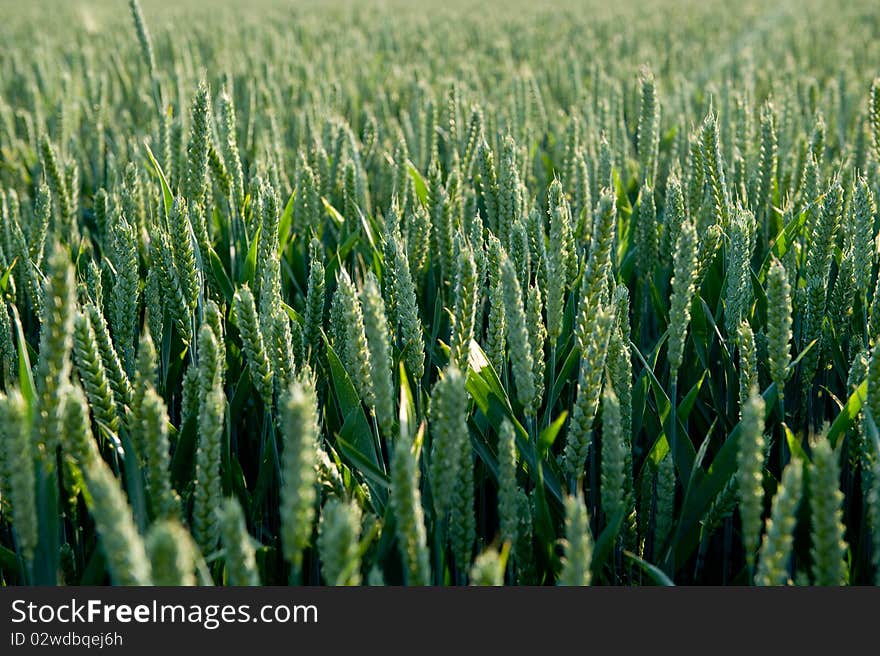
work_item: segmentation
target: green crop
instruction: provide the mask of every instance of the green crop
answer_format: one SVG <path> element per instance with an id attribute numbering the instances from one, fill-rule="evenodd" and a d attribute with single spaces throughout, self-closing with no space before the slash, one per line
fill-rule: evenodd
<path id="1" fill-rule="evenodd" d="M 298 4 L 295 12 L 279 1 L 70 0 L 0 11 L 0 422 L 0 584 L 437 585 L 872 584 L 880 580 L 880 274 L 877 203 L 880 187 L 880 23 L 872 3 L 694 1 L 503 3 L 505 20 L 456 0 L 422 13 L 400 0 Z"/>

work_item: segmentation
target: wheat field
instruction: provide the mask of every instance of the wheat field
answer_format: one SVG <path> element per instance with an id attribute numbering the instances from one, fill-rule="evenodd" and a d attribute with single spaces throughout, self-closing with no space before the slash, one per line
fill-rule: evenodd
<path id="1" fill-rule="evenodd" d="M 434 3 L 145 0 L 29 4 L 26 8 L 0 2 L 0 399 L 0 581 L 5 585 L 867 585 L 880 580 L 880 290 L 877 198 L 880 190 L 880 11 L 866 0 L 832 8 L 825 2 L 593 1 Z"/>

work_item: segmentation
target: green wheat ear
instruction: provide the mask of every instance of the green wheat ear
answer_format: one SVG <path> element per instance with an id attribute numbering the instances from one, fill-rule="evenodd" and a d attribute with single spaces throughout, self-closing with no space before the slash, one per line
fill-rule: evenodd
<path id="1" fill-rule="evenodd" d="M 117 404 L 117 408 L 120 414 L 124 414 L 126 406 L 131 407 L 133 403 L 130 381 L 117 351 L 114 346 L 109 327 L 100 309 L 92 303 L 88 303 L 84 309 L 92 326 L 103 366 L 108 376 Z"/>
<path id="2" fill-rule="evenodd" d="M 64 390 L 63 425 L 62 447 L 77 468 L 83 470 L 92 462 L 101 458 L 98 445 L 94 438 L 91 425 L 90 408 L 82 389 L 72 384 Z"/>
<path id="3" fill-rule="evenodd" d="M 361 301 L 364 313 L 364 328 L 370 355 L 369 362 L 371 369 L 370 376 L 375 395 L 375 407 L 377 421 L 384 435 L 391 435 L 393 429 L 395 407 L 392 374 L 390 335 L 384 304 L 375 276 L 371 271 L 367 277 L 361 296 Z"/>
<path id="4" fill-rule="evenodd" d="M 613 330 L 609 343 L 606 365 L 608 378 L 618 400 L 620 408 L 621 439 L 623 444 L 624 464 L 624 484 L 622 491 L 626 508 L 625 524 L 626 528 L 626 544 L 632 547 L 635 543 L 637 531 L 632 457 L 633 393 L 631 354 L 629 342 L 629 299 L 628 292 L 624 286 L 618 284 L 614 296 L 616 308 L 617 327 Z"/>
<path id="5" fill-rule="evenodd" d="M 122 217 L 111 226 L 110 237 L 109 260 L 116 272 L 115 283 L 110 291 L 110 296 L 108 306 L 110 323 L 115 347 L 120 356 L 125 372 L 130 375 L 133 371 L 140 296 L 139 255 L 135 227 Z"/>
<path id="6" fill-rule="evenodd" d="M 588 349 L 590 337 L 594 330 L 602 295 L 605 288 L 612 261 L 612 247 L 616 237 L 617 214 L 615 197 L 610 188 L 602 190 L 597 210 L 597 226 L 591 244 L 588 258 L 582 278 L 578 311 L 575 328 L 575 333 L 582 352 Z"/>
<path id="7" fill-rule="evenodd" d="M 247 530 L 244 516 L 240 503 L 234 498 L 228 498 L 223 504 L 219 511 L 221 540 L 225 553 L 226 581 L 229 586 L 258 586 L 260 582 L 256 561 L 256 555 L 253 541 Z"/>
<path id="8" fill-rule="evenodd" d="M 873 79 L 870 91 L 869 100 L 869 119 L 873 143 L 875 162 L 880 163 L 880 77 Z"/>
<path id="9" fill-rule="evenodd" d="M 151 526 L 146 538 L 146 544 L 151 564 L 153 584 L 161 586 L 196 586 L 195 570 L 198 550 L 191 535 L 179 522 L 172 520 L 162 520 Z"/>
<path id="10" fill-rule="evenodd" d="M 253 293 L 246 285 L 235 293 L 233 308 L 235 319 L 240 332 L 252 379 L 266 407 L 272 409 L 274 398 L 274 372 L 265 343 L 265 339 L 261 328 Z"/>
<path id="11" fill-rule="evenodd" d="M 639 77 L 640 97 L 639 115 L 637 129 L 637 140 L 642 179 L 645 183 L 652 184 L 655 179 L 660 135 L 660 109 L 654 77 L 649 68 L 643 68 Z"/>
<path id="12" fill-rule="evenodd" d="M 703 163 L 704 174 L 710 193 L 712 204 L 712 213 L 715 224 L 725 229 L 728 224 L 730 201 L 726 182 L 722 157 L 718 121 L 716 115 L 710 112 L 704 120 L 701 131 L 701 159 Z"/>
<path id="13" fill-rule="evenodd" d="M 821 436 L 813 447 L 813 460 L 809 477 L 809 489 L 811 512 L 811 554 L 813 562 L 812 575 L 814 584 L 824 586 L 839 586 L 847 583 L 847 566 L 845 560 L 847 545 L 844 539 L 845 531 L 842 508 L 844 496 L 840 489 L 840 479 L 839 454 L 833 450 L 826 436 Z"/>
<path id="14" fill-rule="evenodd" d="M 327 585 L 336 586 L 356 586 L 361 584 L 360 561 L 358 550 L 362 514 L 359 506 L 353 503 L 330 499 L 321 511 L 317 544 L 322 563 L 322 574 Z"/>
<path id="15" fill-rule="evenodd" d="M 12 328 L 10 315 L 5 302 L 0 301 L 0 379 L 7 388 L 15 379 L 16 358 L 17 358 L 15 345 L 12 336 Z"/>
<path id="16" fill-rule="evenodd" d="M 620 403 L 610 381 L 606 381 L 602 399 L 601 481 L 601 506 L 608 521 L 610 521 L 625 510 L 626 481 L 625 476 L 626 459 L 625 452 L 626 447 L 622 432 Z"/>
<path id="17" fill-rule="evenodd" d="M 780 401 L 784 398 L 784 389 L 791 357 L 792 321 L 792 302 L 791 289 L 784 266 L 774 258 L 767 276 L 767 357 L 771 380 L 775 383 Z"/>
<path id="18" fill-rule="evenodd" d="M 772 101 L 768 98 L 762 106 L 760 113 L 760 148 L 758 165 L 752 185 L 751 206 L 757 215 L 763 216 L 769 202 L 778 165 L 778 138 L 775 113 Z"/>
<path id="19" fill-rule="evenodd" d="M 506 136 L 502 142 L 501 164 L 499 168 L 498 205 L 499 220 L 498 231 L 499 238 L 504 242 L 508 241 L 510 236 L 509 228 L 517 224 L 521 217 L 522 200 L 521 198 L 522 188 L 517 152 L 517 146 L 512 137 Z"/>
<path id="20" fill-rule="evenodd" d="M 537 415 L 545 393 L 545 356 L 544 351 L 547 333 L 542 314 L 543 306 L 543 301 L 539 285 L 535 284 L 530 285 L 526 293 L 526 308 L 527 326 L 533 367 L 532 371 L 534 380 L 535 392 L 531 408 L 532 414 Z"/>
<path id="21" fill-rule="evenodd" d="M 77 225 L 73 220 L 73 202 L 70 189 L 60 164 L 55 148 L 47 135 L 42 135 L 40 139 L 40 153 L 41 161 L 51 192 L 51 196 L 57 201 L 60 212 L 60 219 L 63 225 L 70 228 L 73 236 L 77 230 Z"/>
<path id="22" fill-rule="evenodd" d="M 548 212 L 550 216 L 550 226 L 548 260 L 547 265 L 551 272 L 550 279 L 554 281 L 555 289 L 559 292 L 553 296 L 558 298 L 575 278 L 577 265 L 577 253 L 575 248 L 573 232 L 574 228 L 569 204 L 559 180 L 555 179 L 551 183 L 548 190 Z"/>
<path id="23" fill-rule="evenodd" d="M 260 206 L 257 208 L 260 214 L 260 234 L 257 252 L 257 276 L 255 280 L 256 288 L 260 302 L 260 314 L 264 324 L 272 309 L 281 299 L 281 267 L 278 255 L 279 247 L 279 229 L 280 215 L 278 207 L 279 203 L 276 192 L 271 183 L 262 182 L 259 189 Z"/>
<path id="24" fill-rule="evenodd" d="M 529 335 L 521 288 L 512 260 L 506 256 L 501 263 L 505 307 L 507 311 L 507 339 L 509 347 L 511 366 L 515 380 L 518 400 L 527 415 L 535 415 L 536 397 L 533 357 L 529 342 Z"/>
<path id="25" fill-rule="evenodd" d="M 154 329 L 163 323 L 165 310 L 173 321 L 174 326 L 184 342 L 190 342 L 192 338 L 191 306 L 185 292 L 185 282 L 176 266 L 170 236 L 163 230 L 157 230 L 153 236 L 154 240 L 149 274 L 155 279 L 154 285 L 158 288 L 158 293 L 152 291 L 159 299 L 153 298 L 150 307 L 152 320 L 155 324 Z M 156 333 L 164 335 L 164 330 Z M 158 316 L 161 312 L 162 321 Z"/>
<path id="26" fill-rule="evenodd" d="M 867 306 L 867 302 L 873 265 L 875 257 L 874 248 L 874 226 L 873 222 L 877 212 L 874 194 L 868 181 L 864 176 L 860 176 L 855 183 L 852 196 L 853 218 L 853 249 L 855 286 L 860 292 L 860 296 L 863 306 Z"/>
<path id="27" fill-rule="evenodd" d="M 83 470 L 90 500 L 88 505 L 96 526 L 111 579 L 115 585 L 148 585 L 152 583 L 151 568 L 143 538 L 138 533 L 131 508 L 120 485 L 110 469 L 102 460 L 95 459 L 87 464 Z"/>
<path id="28" fill-rule="evenodd" d="M 503 372 L 506 356 L 507 311 L 504 296 L 504 285 L 501 274 L 501 262 L 503 250 L 498 239 L 490 234 L 489 243 L 489 259 L 490 263 L 489 282 L 489 309 L 487 330 L 484 349 L 491 364 L 499 378 L 503 376 Z"/>
<path id="29" fill-rule="evenodd" d="M 760 551 L 758 571 L 755 576 L 755 585 L 785 585 L 789 578 L 789 562 L 794 538 L 793 533 L 797 520 L 797 509 L 801 498 L 803 473 L 803 467 L 800 461 L 792 460 L 783 472 L 780 484 L 772 503 L 771 514 L 766 523 L 766 530 Z"/>
<path id="30" fill-rule="evenodd" d="M 564 249 L 568 244 L 567 233 L 567 216 L 562 207 L 562 189 L 558 181 L 554 180 L 547 194 L 551 199 L 559 195 L 559 200 L 551 201 L 550 218 L 550 234 L 549 243 L 545 250 L 546 256 L 541 266 L 546 270 L 546 294 L 547 330 L 551 345 L 555 345 L 562 333 L 566 286 L 566 277 L 565 273 L 566 255 Z M 542 221 L 537 227 L 539 248 L 544 245 L 545 236 Z"/>
<path id="31" fill-rule="evenodd" d="M 393 315 L 400 345 L 405 355 L 406 369 L 414 381 L 420 381 L 425 373 L 425 349 L 424 336 L 415 288 L 406 251 L 398 238 L 393 241 L 392 256 L 389 271 L 395 299 Z"/>
<path id="32" fill-rule="evenodd" d="M 764 400 L 753 387 L 752 391 L 742 409 L 742 418 L 740 424 L 740 433 L 739 450 L 737 456 L 737 486 L 740 503 L 740 515 L 742 522 L 743 541 L 746 553 L 746 561 L 750 568 L 754 567 L 756 549 L 759 544 L 763 506 L 764 427 Z"/>
<path id="33" fill-rule="evenodd" d="M 697 238 L 695 228 L 691 221 L 685 220 L 681 226 L 675 245 L 673 275 L 671 283 L 672 291 L 670 301 L 668 356 L 671 376 L 677 378 L 679 369 L 682 365 L 685 343 L 690 317 L 690 309 L 695 290 L 697 262 L 696 244 Z"/>
<path id="34" fill-rule="evenodd" d="M 449 532 L 451 548 L 455 565 L 461 576 L 467 571 L 471 562 L 473 548 L 476 538 L 475 494 L 474 479 L 474 461 L 469 436 L 465 433 L 464 444 L 457 455 L 459 459 L 459 477 L 452 491 L 451 508 L 449 523 Z"/>
<path id="35" fill-rule="evenodd" d="M 73 342 L 73 328 L 75 313 L 75 286 L 73 272 L 68 255 L 62 247 L 56 244 L 52 248 L 48 257 L 47 278 L 43 288 L 44 309 L 41 321 L 39 356 L 34 374 L 37 394 L 37 411 L 34 417 L 34 428 L 37 444 L 49 457 L 50 464 L 54 459 L 54 453 L 60 431 L 61 406 L 59 393 L 69 378 L 71 367 L 71 353 Z"/>
<path id="36" fill-rule="evenodd" d="M 591 175 L 585 154 L 581 153 L 577 156 L 576 169 L 575 193 L 573 204 L 573 211 L 576 218 L 575 239 L 582 243 L 589 243 L 593 231 Z"/>
<path id="37" fill-rule="evenodd" d="M 402 437 L 395 442 L 391 473 L 392 479 L 391 507 L 395 517 L 398 545 L 404 564 L 407 584 L 413 586 L 422 586 L 429 585 L 431 580 L 430 553 L 427 544 L 427 537 L 425 519 L 419 487 L 420 474 L 417 459 L 408 440 Z"/>
<path id="38" fill-rule="evenodd" d="M 676 170 L 672 170 L 666 184 L 666 194 L 662 237 L 660 248 L 661 255 L 672 251 L 674 265 L 674 253 L 683 225 L 688 218 L 685 208 L 685 201 L 681 182 L 679 178 L 680 173 Z"/>
<path id="39" fill-rule="evenodd" d="M 207 187 L 208 162 L 211 124 L 210 95 L 206 83 L 200 82 L 191 107 L 190 137 L 187 146 L 187 154 L 188 166 L 186 173 L 185 188 L 187 200 L 194 206 L 197 215 L 204 201 Z M 201 245 L 208 242 L 202 238 L 207 236 L 204 226 L 199 220 L 194 226 L 197 239 Z"/>
<path id="40" fill-rule="evenodd" d="M 30 247 L 20 220 L 15 218 L 9 206 L 18 202 L 12 200 L 16 197 L 10 193 L 10 199 L 8 204 L 3 202 L 5 197 L 0 193 L 1 220 L 6 224 L 7 237 L 5 246 L 0 247 L 0 252 L 7 250 L 8 256 L 16 261 L 16 268 L 23 284 L 23 291 L 22 298 L 28 298 L 37 314 L 41 312 L 42 299 L 39 273 L 36 265 L 32 260 Z M 45 235 L 36 235 L 37 239 L 45 239 Z M 35 230 L 42 230 L 40 226 Z"/>
<path id="41" fill-rule="evenodd" d="M 754 240 L 754 216 L 746 210 L 740 210 L 730 221 L 727 231 L 728 242 L 727 255 L 727 284 L 725 288 L 725 327 L 729 336 L 735 335 L 738 327 L 743 320 L 748 320 L 752 294 L 750 259 L 752 255 Z"/>
<path id="42" fill-rule="evenodd" d="M 739 352 L 739 386 L 740 414 L 742 414 L 752 392 L 758 385 L 757 357 L 754 333 L 748 321 L 743 320 L 737 328 L 737 340 Z"/>
<path id="43" fill-rule="evenodd" d="M 232 192 L 236 208 L 241 209 L 244 204 L 244 177 L 236 129 L 237 122 L 235 106 L 231 89 L 224 87 L 220 97 L 221 129 L 223 154 L 226 166 L 230 171 L 232 186 Z"/>
<path id="44" fill-rule="evenodd" d="M 80 379 L 86 392 L 96 420 L 106 425 L 108 429 L 114 432 L 118 431 L 119 425 L 115 397 L 102 361 L 95 334 L 90 320 L 87 314 L 79 313 L 75 320 L 73 347 L 74 358 Z"/>
<path id="45" fill-rule="evenodd" d="M 459 249 L 459 257 L 454 292 L 454 305 L 452 313 L 452 331 L 450 339 L 450 358 L 460 370 L 466 370 L 467 366 L 471 340 L 473 336 L 478 294 L 477 287 L 477 268 L 472 249 L 466 245 L 463 239 L 455 239 Z"/>
<path id="46" fill-rule="evenodd" d="M 654 190 L 644 183 L 640 190 L 635 223 L 635 240 L 637 257 L 636 266 L 642 284 L 648 284 L 652 278 L 659 259 L 657 228 L 657 214 L 654 196 Z"/>
<path id="47" fill-rule="evenodd" d="M 312 239 L 309 246 L 309 271 L 304 328 L 304 335 L 310 363 L 314 365 L 323 351 L 323 344 L 322 333 L 326 300 L 325 282 L 325 271 L 321 244 L 316 239 Z"/>
<path id="48" fill-rule="evenodd" d="M 504 582 L 504 570 L 505 568 L 503 556 L 494 548 L 489 548 L 477 556 L 471 568 L 469 576 L 471 586 L 503 586 Z"/>
<path id="49" fill-rule="evenodd" d="M 614 321 L 614 314 L 606 310 L 600 310 L 593 324 L 593 330 L 581 359 L 575 403 L 569 424 L 564 453 L 564 463 L 566 473 L 572 481 L 581 477 L 593 438 L 593 425 L 598 408 L 609 341 Z"/>
<path id="50" fill-rule="evenodd" d="M 498 192 L 499 194 L 497 175 L 494 162 L 494 155 L 492 149 L 484 139 L 479 146 L 477 159 L 478 169 L 478 182 L 486 213 L 487 224 L 492 231 L 497 233 L 498 225 Z"/>
<path id="51" fill-rule="evenodd" d="M 370 350 L 368 345 L 362 305 L 353 282 L 347 272 L 343 270 L 339 277 L 335 301 L 339 310 L 338 320 L 342 322 L 338 328 L 341 332 L 341 343 L 345 345 L 342 351 L 343 361 L 360 397 L 369 408 L 375 408 L 376 404 L 375 390 L 371 376 Z"/>
<path id="52" fill-rule="evenodd" d="M 468 442 L 467 413 L 467 395 L 464 376 L 454 366 L 447 369 L 444 374 L 436 383 L 431 394 L 430 417 L 430 429 L 432 445 L 430 478 L 435 510 L 438 518 L 442 519 L 451 508 L 451 504 L 462 469 L 462 453 L 466 448 L 470 449 Z"/>
<path id="53" fill-rule="evenodd" d="M 8 395 L 0 394 L 0 445 L 3 467 L 2 474 L 4 482 L 3 490 L 8 492 L 12 508 L 12 523 L 20 554 L 28 561 L 32 560 L 37 544 L 38 534 L 34 463 L 35 447 L 32 441 L 28 417 L 27 402 L 18 390 L 10 390 Z"/>
<path id="54" fill-rule="evenodd" d="M 309 544 L 315 512 L 318 451 L 320 433 L 318 418 L 317 398 L 311 380 L 295 380 L 285 395 L 282 408 L 283 445 L 281 466 L 283 478 L 280 494 L 281 540 L 284 558 L 298 571 L 302 563 L 303 551 Z"/>
<path id="55" fill-rule="evenodd" d="M 674 460 L 670 452 L 662 460 L 657 468 L 657 476 L 655 500 L 653 548 L 655 557 L 662 556 L 662 550 L 667 544 L 674 519 L 675 503 L 676 477 Z"/>
<path id="56" fill-rule="evenodd" d="M 160 396 L 150 387 L 145 392 L 139 406 L 138 431 L 143 441 L 143 454 L 146 461 L 147 477 L 147 485 L 154 516 L 169 519 L 178 517 L 180 513 L 180 502 L 171 485 L 171 453 L 168 427 L 169 423 L 166 405 Z"/>
<path id="57" fill-rule="evenodd" d="M 187 308 L 191 312 L 195 309 L 198 299 L 201 284 L 199 272 L 196 262 L 195 250 L 189 208 L 184 198 L 178 197 L 174 201 L 168 217 L 174 265 L 175 269 L 186 303 Z"/>
<path id="58" fill-rule="evenodd" d="M 516 478 L 517 466 L 517 457 L 514 428 L 508 419 L 503 419 L 498 439 L 498 462 L 499 466 L 498 509 L 501 537 L 502 541 L 516 544 L 518 535 L 519 515 L 519 489 Z"/>
<path id="59" fill-rule="evenodd" d="M 591 584 L 592 576 L 591 570 L 593 551 L 593 543 L 589 525 L 588 512 L 580 491 L 573 495 L 565 498 L 565 518 L 563 548 L 562 568 L 556 585 L 567 586 L 587 586 Z"/>
<path id="60" fill-rule="evenodd" d="M 195 539 L 204 553 L 212 553 L 219 539 L 219 523 L 216 510 L 222 496 L 221 465 L 221 454 L 225 425 L 227 399 L 224 392 L 221 374 L 222 366 L 219 360 L 219 348 L 213 332 L 208 325 L 203 325 L 199 333 L 198 400 L 197 432 L 198 444 L 195 456 L 195 485 L 193 511 L 193 530 Z"/>
<path id="61" fill-rule="evenodd" d="M 151 38 L 145 22 L 143 14 L 138 0 L 129 0 L 130 9 L 134 22 L 142 56 L 149 72 L 150 76 L 155 76 L 156 65 Z"/>
<path id="62" fill-rule="evenodd" d="M 137 416 L 139 407 L 148 388 L 156 388 L 159 384 L 159 368 L 158 357 L 151 333 L 147 327 L 140 335 L 134 383 L 132 415 Z"/>

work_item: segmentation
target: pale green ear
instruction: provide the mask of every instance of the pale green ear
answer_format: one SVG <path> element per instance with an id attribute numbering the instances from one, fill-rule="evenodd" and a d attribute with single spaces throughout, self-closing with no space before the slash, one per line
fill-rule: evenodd
<path id="1" fill-rule="evenodd" d="M 61 407 L 62 403 L 61 391 L 68 383 L 72 368 L 70 354 L 76 309 L 75 280 L 69 252 L 57 242 L 50 248 L 47 264 L 47 277 L 43 286 L 43 313 L 40 319 L 41 329 L 37 362 L 33 374 L 36 396 L 30 409 L 30 414 L 34 422 L 36 446 L 48 454 L 54 454 L 59 443 Z M 47 469 L 54 473 L 55 467 L 51 457 L 47 457 Z M 20 343 L 19 348 L 26 350 L 26 344 Z"/>
<path id="2" fill-rule="evenodd" d="M 251 379 L 267 409 L 271 409 L 274 404 L 274 372 L 256 306 L 253 292 L 246 284 L 235 293 L 233 311 L 236 325 L 240 333 L 244 351 L 247 357 Z"/>
<path id="3" fill-rule="evenodd" d="M 371 354 L 367 339 L 363 308 L 355 285 L 348 273 L 344 268 L 339 276 L 336 295 L 334 299 L 338 309 L 334 318 L 340 324 L 337 328 L 340 332 L 341 343 L 345 345 L 342 350 L 342 361 L 360 399 L 369 408 L 374 411 L 376 407 L 376 392 L 371 373 Z"/>
<path id="4" fill-rule="evenodd" d="M 739 351 L 739 404 L 741 416 L 749 398 L 758 390 L 758 380 L 757 357 L 754 333 L 748 321 L 744 319 L 737 328 L 737 347 Z"/>
<path id="5" fill-rule="evenodd" d="M 530 285 L 526 294 L 526 325 L 527 325 L 535 391 L 527 414 L 533 417 L 537 415 L 542 403 L 545 391 L 545 360 L 544 355 L 546 336 L 546 329 L 543 319 L 543 302 L 538 280 L 536 282 Z"/>
<path id="6" fill-rule="evenodd" d="M 780 261 L 774 258 L 767 275 L 767 323 L 766 327 L 768 368 L 772 382 L 776 385 L 780 406 L 784 408 L 783 404 L 785 383 L 790 373 L 792 329 L 792 301 L 791 288 L 785 268 Z"/>
<path id="7" fill-rule="evenodd" d="M 765 406 L 763 398 L 757 391 L 757 387 L 753 387 L 741 409 L 739 449 L 737 455 L 737 486 L 745 558 L 750 574 L 754 571 L 755 557 L 761 533 L 764 491 L 763 482 L 763 474 L 765 459 Z"/>
<path id="8" fill-rule="evenodd" d="M 766 523 L 766 529 L 759 553 L 758 569 L 755 575 L 755 585 L 776 586 L 789 584 L 789 562 L 794 539 L 794 532 L 798 515 L 797 511 L 802 495 L 804 462 L 799 459 L 793 459 L 784 469 L 779 487 L 773 499 L 771 513 Z"/>
<path id="9" fill-rule="evenodd" d="M 370 374 L 375 395 L 375 413 L 378 425 L 384 435 L 391 436 L 393 431 L 395 412 L 395 397 L 392 377 L 391 346 L 389 339 L 390 333 L 383 299 L 374 272 L 368 271 L 361 295 L 361 299 L 364 315 L 364 325 L 370 357 Z"/>
<path id="10" fill-rule="evenodd" d="M 587 586 L 591 584 L 592 574 L 593 541 L 589 526 L 589 515 L 582 494 L 579 489 L 576 493 L 565 498 L 564 507 L 565 511 L 562 568 L 557 579 L 557 585 L 564 586 Z"/>
<path id="11" fill-rule="evenodd" d="M 147 534 L 146 541 L 147 549 L 150 559 L 153 585 L 162 586 L 196 586 L 196 569 L 200 555 L 191 535 L 177 520 L 163 519 L 152 524 Z M 247 563 L 244 558 L 239 558 L 233 565 L 227 556 L 227 568 L 232 567 L 245 568 Z M 231 585 L 247 585 L 239 583 L 233 583 L 234 577 L 229 575 L 227 583 Z M 232 550 L 227 545 L 227 554 Z"/>
<path id="12" fill-rule="evenodd" d="M 94 412 L 96 421 L 103 422 L 111 432 L 117 433 L 120 425 L 115 395 L 102 359 L 101 354 L 89 314 L 81 312 L 76 316 L 73 339 L 73 354 L 77 372 L 82 383 Z M 120 406 L 124 405 L 124 400 L 120 399 Z"/>
<path id="13" fill-rule="evenodd" d="M 601 403 L 602 419 L 601 464 L 601 478 L 600 483 L 601 501 L 600 506 L 608 523 L 614 522 L 617 517 L 623 518 L 630 510 L 627 506 L 627 454 L 628 444 L 624 436 L 621 415 L 621 405 L 610 379 L 606 379 Z"/>
<path id="14" fill-rule="evenodd" d="M 9 311 L 4 302 L 0 302 L 0 377 L 7 386 L 16 378 L 17 359 L 16 346 L 13 340 L 13 327 Z"/>
<path id="15" fill-rule="evenodd" d="M 145 463 L 147 490 L 154 518 L 180 519 L 181 504 L 178 496 L 172 487 L 171 478 L 171 465 L 168 412 L 164 401 L 157 393 L 151 385 L 144 391 L 143 400 L 137 405 L 137 413 L 133 413 L 133 421 L 137 428 L 131 432 L 142 459 Z"/>
<path id="16" fill-rule="evenodd" d="M 576 395 L 567 433 L 564 454 L 564 468 L 569 480 L 569 489 L 574 490 L 584 475 L 584 469 L 593 439 L 594 424 L 599 405 L 610 338 L 615 321 L 615 316 L 612 310 L 597 306 L 593 318 L 585 321 L 590 331 L 585 342 L 585 349 L 581 355 Z M 586 301 L 582 299 L 582 312 L 588 311 L 584 306 Z"/>
<path id="17" fill-rule="evenodd" d="M 219 519 L 216 512 L 222 498 L 221 459 L 225 431 L 227 400 L 224 390 L 223 363 L 221 359 L 221 350 L 218 340 L 209 324 L 204 323 L 198 333 L 198 388 L 197 434 L 199 444 L 195 454 L 195 489 L 193 497 L 193 534 L 202 552 L 206 554 L 212 554 L 219 540 Z"/>
<path id="18" fill-rule="evenodd" d="M 325 585 L 333 586 L 359 586 L 362 580 L 360 569 L 361 554 L 359 548 L 362 514 L 360 507 L 354 501 L 341 501 L 335 498 L 330 498 L 323 507 L 320 516 L 317 545 L 322 564 L 321 569 Z"/>
<path id="19" fill-rule="evenodd" d="M 441 378 L 437 381 L 432 389 L 429 414 L 430 420 L 430 432 L 432 445 L 430 479 L 436 517 L 442 523 L 451 509 L 456 487 L 464 487 L 459 482 L 464 463 L 462 456 L 463 451 L 471 452 L 467 424 L 468 399 L 465 376 L 452 364 L 445 369 Z"/>
<path id="20" fill-rule="evenodd" d="M 474 335 L 474 331 L 478 298 L 480 291 L 478 287 L 477 267 L 472 248 L 466 242 L 461 233 L 456 233 L 455 240 L 457 254 L 455 282 L 453 295 L 454 299 L 452 314 L 452 324 L 450 342 L 450 358 L 460 370 L 466 371 L 470 342 Z"/>
<path id="21" fill-rule="evenodd" d="M 430 553 L 427 544 L 427 533 L 419 486 L 420 475 L 419 460 L 413 450 L 413 446 L 402 436 L 395 442 L 391 470 L 392 489 L 390 501 L 396 522 L 396 532 L 399 551 L 404 564 L 406 584 L 412 586 L 424 586 L 431 584 Z"/>
<path id="22" fill-rule="evenodd" d="M 639 81 L 640 94 L 639 101 L 639 114 L 637 128 L 637 138 L 638 152 L 643 185 L 654 186 L 656 176 L 660 131 L 660 104 L 657 94 L 654 76 L 650 69 L 646 66 L 640 70 Z"/>
<path id="23" fill-rule="evenodd" d="M 11 505 L 11 516 L 20 553 L 28 563 L 33 559 L 38 539 L 38 511 L 35 493 L 36 485 L 34 458 L 29 455 L 36 450 L 32 440 L 27 400 L 18 389 L 10 388 L 6 394 L 0 392 L 0 492 Z"/>
<path id="24" fill-rule="evenodd" d="M 420 383 L 425 373 L 425 351 L 424 332 L 419 312 L 417 293 L 410 262 L 400 234 L 396 232 L 386 236 L 390 258 L 386 258 L 384 275 L 387 276 L 386 293 L 392 302 L 391 309 L 392 332 L 397 334 L 397 344 L 402 351 L 407 372 L 416 386 Z"/>
<path id="25" fill-rule="evenodd" d="M 148 585 L 152 583 L 151 568 L 143 539 L 138 531 L 132 512 L 120 483 L 106 463 L 98 458 L 94 458 L 83 470 L 88 493 L 89 509 L 94 521 L 111 580 L 114 585 Z"/>
<path id="26" fill-rule="evenodd" d="M 225 554 L 224 558 L 226 575 L 226 585 L 235 586 L 253 586 L 260 585 L 260 581 L 256 561 L 255 542 L 248 532 L 243 512 L 237 498 L 230 497 L 225 500 L 220 509 L 220 526 L 221 540 Z"/>
<path id="27" fill-rule="evenodd" d="M 532 413 L 536 391 L 534 386 L 532 354 L 528 342 L 528 331 L 521 287 L 513 261 L 509 256 L 505 255 L 501 261 L 504 298 L 506 313 L 507 339 L 510 363 L 514 376 L 518 400 L 528 415 Z"/>
<path id="28" fill-rule="evenodd" d="M 809 468 L 809 489 L 811 529 L 811 554 L 813 559 L 811 572 L 813 584 L 821 586 L 836 586 L 845 585 L 848 581 L 848 569 L 845 557 L 848 547 L 844 538 L 846 529 L 843 524 L 843 508 L 844 496 L 840 488 L 840 476 L 839 455 L 832 447 L 826 436 L 822 434 L 817 437 L 812 447 L 812 464 Z"/>
<path id="29" fill-rule="evenodd" d="M 319 426 L 317 399 L 313 381 L 296 379 L 281 399 L 283 447 L 281 453 L 282 459 L 280 465 L 283 480 L 280 491 L 280 530 L 281 544 L 284 557 L 292 566 L 292 582 L 298 583 L 304 550 L 310 542 L 315 515 L 318 451 L 321 438 Z"/>
<path id="30" fill-rule="evenodd" d="M 697 260 L 697 237 L 694 224 L 685 219 L 679 227 L 679 233 L 674 245 L 672 289 L 670 301 L 668 359 L 671 378 L 676 378 L 683 361 L 683 357 L 690 317 L 691 305 L 695 291 Z"/>
<path id="31" fill-rule="evenodd" d="M 502 586 L 504 583 L 504 574 L 507 557 L 510 551 L 510 544 L 505 544 L 501 554 L 493 547 L 489 547 L 478 555 L 475 559 L 469 573 L 470 585 L 477 586 Z"/>
<path id="32" fill-rule="evenodd" d="M 305 315 L 303 319 L 303 346 L 307 353 L 308 364 L 315 366 L 323 349 L 323 338 L 322 334 L 326 301 L 326 276 L 323 258 L 323 252 L 320 242 L 314 237 L 309 244 L 309 268 Z"/>
<path id="33" fill-rule="evenodd" d="M 234 100 L 229 88 L 224 87 L 219 99 L 220 105 L 221 129 L 222 139 L 221 143 L 223 158 L 226 164 L 231 179 L 232 195 L 236 208 L 241 212 L 245 202 L 245 193 L 244 176 L 237 136 L 237 121 Z M 162 115 L 167 116 L 167 111 Z"/>

